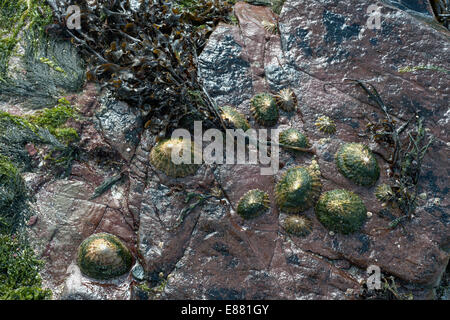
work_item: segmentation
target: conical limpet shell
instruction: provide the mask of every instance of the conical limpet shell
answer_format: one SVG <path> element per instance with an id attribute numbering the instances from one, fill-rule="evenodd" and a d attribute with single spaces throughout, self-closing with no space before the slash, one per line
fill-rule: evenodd
<path id="1" fill-rule="evenodd" d="M 311 220 L 308 217 L 304 216 L 295 215 L 291 215 L 285 219 L 283 223 L 283 227 L 286 231 L 286 232 L 295 236 L 301 237 L 306 236 L 310 233 L 311 233 L 313 224 Z"/>
<path id="2" fill-rule="evenodd" d="M 278 120 L 279 115 L 278 108 L 276 104 L 275 99 L 268 93 L 259 93 L 254 96 L 251 101 L 251 106 L 252 104 L 251 110 L 257 122 L 265 126 L 272 126 L 276 124 Z"/>
<path id="3" fill-rule="evenodd" d="M 376 159 L 368 147 L 359 143 L 346 143 L 340 147 L 336 154 L 336 161 L 339 171 L 346 177 L 358 185 L 367 186 L 373 185 L 379 179 L 380 170 Z"/>
<path id="4" fill-rule="evenodd" d="M 289 128 L 289 129 L 284 130 L 280 133 L 279 138 L 279 142 L 282 144 L 294 147 L 303 148 L 309 148 L 310 146 L 309 142 L 307 137 L 298 130 L 293 128 Z M 295 151 L 294 148 L 293 151 Z"/>
<path id="5" fill-rule="evenodd" d="M 315 123 L 315 124 L 318 128 L 321 131 L 328 134 L 334 134 L 336 131 L 336 126 L 333 120 L 327 116 L 322 116 L 318 117 Z"/>
<path id="6" fill-rule="evenodd" d="M 229 124 L 236 129 L 241 129 L 244 131 L 248 131 L 246 130 L 250 129 L 250 125 L 246 119 L 244 115 L 239 112 L 234 108 L 231 106 L 226 105 L 219 108 L 221 112 L 221 116 L 224 121 L 228 124 Z"/>
<path id="7" fill-rule="evenodd" d="M 125 274 L 131 269 L 132 261 L 132 257 L 130 252 L 126 246 L 122 243 L 120 239 L 113 235 L 105 233 L 99 233 L 92 235 L 83 241 L 78 250 L 78 254 L 77 263 L 82 273 L 92 278 L 102 280 L 110 279 Z"/>
<path id="8" fill-rule="evenodd" d="M 289 169 L 282 177 L 275 187 L 275 194 L 277 203 L 281 210 L 290 213 L 298 213 L 306 210 L 313 206 L 320 194 L 322 186 L 319 176 L 320 172 L 312 167 L 294 167 L 296 168 Z"/>
<path id="9" fill-rule="evenodd" d="M 245 219 L 251 219 L 256 217 L 264 213 L 270 206 L 269 197 L 267 193 L 258 189 L 252 189 L 245 194 L 239 201 L 237 208 L 237 213 Z"/>
<path id="10" fill-rule="evenodd" d="M 189 175 L 193 175 L 198 169 L 200 165 L 194 163 L 194 144 L 190 140 L 184 139 L 168 139 L 160 142 L 152 148 L 150 155 L 150 160 L 153 165 L 158 169 L 162 171 L 167 175 L 171 177 L 184 177 Z M 179 150 L 179 155 L 182 157 L 184 150 L 190 150 L 190 157 L 191 163 L 185 163 L 175 164 L 172 160 L 172 150 Z"/>
<path id="11" fill-rule="evenodd" d="M 367 216 L 367 211 L 365 206 L 359 196 L 354 193 L 344 189 L 338 189 L 326 192 L 321 195 L 315 207 L 315 213 L 319 221 L 329 230 L 345 234 L 353 233 L 359 230 L 366 220 Z"/>
<path id="12" fill-rule="evenodd" d="M 292 89 L 288 88 L 287 88 L 280 90 L 280 91 L 275 97 L 276 101 L 279 107 L 285 111 L 290 112 L 295 110 L 297 106 L 297 98 L 295 94 Z"/>
<path id="13" fill-rule="evenodd" d="M 375 188 L 375 195 L 377 199 L 381 202 L 387 202 L 393 199 L 394 197 L 394 193 L 391 187 L 392 186 L 390 186 L 386 184 L 381 184 Z"/>

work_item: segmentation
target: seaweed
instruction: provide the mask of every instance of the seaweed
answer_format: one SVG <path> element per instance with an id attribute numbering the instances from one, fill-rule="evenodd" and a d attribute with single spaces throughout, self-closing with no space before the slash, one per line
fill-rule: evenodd
<path id="1" fill-rule="evenodd" d="M 179 123 L 186 114 L 201 114 L 204 119 L 211 118 L 220 123 L 218 112 L 210 103 L 202 104 L 189 93 L 198 92 L 204 100 L 208 100 L 197 74 L 197 56 L 205 45 L 209 35 L 220 21 L 228 21 L 232 6 L 230 2 L 219 0 L 179 1 L 171 2 L 160 1 L 142 1 L 138 10 L 131 9 L 128 1 L 103 1 L 97 6 L 90 6 L 84 1 L 74 1 L 81 8 L 81 29 L 68 30 L 64 22 L 65 17 L 54 10 L 56 19 L 86 59 L 88 66 L 87 79 L 99 82 L 103 87 L 107 87 L 113 91 L 117 99 L 146 111 L 149 119 L 168 119 L 161 130 L 165 136 L 170 135 L 172 129 L 179 127 Z"/>
<path id="2" fill-rule="evenodd" d="M 19 237 L 0 234 L 0 300 L 35 300 L 50 299 L 53 293 L 48 289 L 42 288 L 42 281 L 39 272 L 44 263 L 36 257 L 34 252 L 27 242 Z"/>
<path id="3" fill-rule="evenodd" d="M 23 75 L 15 77 L 5 77 L 0 83 L 0 101 L 5 101 L 13 103 L 24 102 L 24 106 L 34 109 L 41 108 L 55 104 L 61 97 L 68 93 L 76 92 L 80 90 L 85 80 L 85 73 L 84 64 L 75 47 L 69 42 L 51 38 L 41 34 L 35 30 L 31 30 L 24 33 L 24 53 L 22 60 L 24 70 Z"/>
<path id="4" fill-rule="evenodd" d="M 386 118 L 377 122 L 370 122 L 367 126 L 368 131 L 376 142 L 389 149 L 391 155 L 389 159 L 385 159 L 390 165 L 389 173 L 392 182 L 390 186 L 394 194 L 390 202 L 402 212 L 401 216 L 393 218 L 389 224 L 387 229 L 392 229 L 407 220 L 412 218 L 417 205 L 418 190 L 423 160 L 429 148 L 434 140 L 434 136 L 427 134 L 424 125 L 424 119 L 418 114 L 401 125 L 389 114 L 388 109 L 373 85 L 369 84 L 371 90 L 361 80 L 345 79 L 356 83 L 366 92 L 371 100 L 381 109 Z M 415 126 L 407 132 L 408 126 L 415 122 Z"/>

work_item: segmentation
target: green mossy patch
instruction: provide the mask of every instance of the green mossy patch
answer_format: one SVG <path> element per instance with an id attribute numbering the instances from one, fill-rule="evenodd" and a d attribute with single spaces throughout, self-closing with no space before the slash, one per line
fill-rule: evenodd
<path id="1" fill-rule="evenodd" d="M 50 299 L 52 296 L 51 290 L 42 288 L 42 280 L 39 274 L 39 271 L 43 263 L 37 259 L 32 249 L 23 241 L 8 235 L 0 235 L 0 300 L 35 300 Z"/>

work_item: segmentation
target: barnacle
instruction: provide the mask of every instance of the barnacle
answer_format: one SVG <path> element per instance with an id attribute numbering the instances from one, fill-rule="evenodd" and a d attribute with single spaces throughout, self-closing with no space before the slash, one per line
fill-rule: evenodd
<path id="1" fill-rule="evenodd" d="M 293 111 L 294 111 L 297 105 L 297 98 L 294 92 L 290 88 L 286 88 L 281 90 L 280 91 L 275 97 L 277 103 L 280 108 L 288 112 Z"/>
<path id="2" fill-rule="evenodd" d="M 285 219 L 283 223 L 283 227 L 286 231 L 287 233 L 300 237 L 308 235 L 312 230 L 312 224 L 313 226 L 312 220 L 305 216 L 293 215 L 291 215 Z"/>
<path id="3" fill-rule="evenodd" d="M 252 189 L 245 194 L 239 201 L 237 208 L 237 213 L 245 219 L 249 219 L 254 218 L 264 213 L 270 206 L 269 197 L 267 193 L 258 189 Z"/>
<path id="4" fill-rule="evenodd" d="M 389 185 L 385 184 L 381 184 L 375 188 L 375 195 L 378 200 L 384 203 L 385 202 L 387 202 L 393 199 L 394 197 L 394 193 L 392 189 Z"/>
<path id="5" fill-rule="evenodd" d="M 334 134 L 336 131 L 336 126 L 333 120 L 327 116 L 322 116 L 318 117 L 315 123 L 315 124 L 318 128 L 321 131 L 328 134 Z"/>
<path id="6" fill-rule="evenodd" d="M 219 108 L 221 112 L 221 116 L 224 121 L 228 124 L 231 124 L 234 128 L 239 129 L 243 129 L 241 130 L 245 131 L 251 128 L 248 122 L 245 118 L 243 114 L 239 113 L 234 107 L 227 105 Z"/>
<path id="7" fill-rule="evenodd" d="M 254 116 L 258 123 L 266 126 L 270 126 L 275 125 L 278 119 L 279 115 L 278 109 L 274 98 L 268 93 L 259 93 L 254 96 L 251 101 L 251 105 L 252 105 L 251 109 Z"/>
<path id="8" fill-rule="evenodd" d="M 359 185 L 366 186 L 371 186 L 378 180 L 380 172 L 376 159 L 368 147 L 359 143 L 346 143 L 340 147 L 336 154 L 336 160 L 339 171 L 346 177 Z"/>
<path id="9" fill-rule="evenodd" d="M 309 142 L 307 137 L 298 130 L 293 128 L 289 128 L 289 129 L 284 130 L 280 133 L 279 140 L 280 143 L 286 145 L 294 147 L 305 148 L 309 148 L 310 146 Z"/>
<path id="10" fill-rule="evenodd" d="M 296 213 L 304 211 L 313 206 L 320 194 L 322 186 L 319 176 L 320 176 L 320 172 L 315 165 L 308 167 L 296 167 L 288 170 L 277 184 L 275 188 L 275 194 L 277 203 L 281 210 L 290 213 Z"/>
<path id="11" fill-rule="evenodd" d="M 276 23 L 271 22 L 267 20 L 263 20 L 261 23 L 265 30 L 270 33 L 275 34 L 277 33 L 277 27 Z"/>
<path id="12" fill-rule="evenodd" d="M 103 280 L 117 277 L 126 273 L 130 270 L 132 263 L 132 257 L 130 252 L 126 246 L 122 243 L 120 239 L 113 235 L 105 233 L 100 233 L 92 235 L 83 241 L 78 250 L 78 255 L 77 262 L 82 273 L 92 278 Z"/>
<path id="13" fill-rule="evenodd" d="M 156 146 L 152 148 L 150 155 L 150 161 L 156 168 L 162 171 L 168 176 L 177 178 L 195 174 L 199 167 L 199 165 L 194 163 L 195 158 L 194 157 L 195 151 L 194 144 L 189 140 L 183 139 L 169 139 L 159 142 Z M 190 155 L 186 159 L 188 163 L 175 163 L 172 158 L 172 151 L 177 151 L 180 158 L 186 156 L 182 153 L 190 149 Z"/>
<path id="14" fill-rule="evenodd" d="M 323 193 L 320 197 L 315 208 L 315 213 L 319 221 L 329 230 L 345 234 L 353 233 L 359 230 L 364 223 L 367 217 L 367 209 L 359 196 L 352 192 L 344 189 L 336 189 Z"/>

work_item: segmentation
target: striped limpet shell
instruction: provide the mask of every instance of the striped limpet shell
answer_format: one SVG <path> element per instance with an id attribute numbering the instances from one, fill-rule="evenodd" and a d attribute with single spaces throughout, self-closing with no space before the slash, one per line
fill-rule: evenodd
<path id="1" fill-rule="evenodd" d="M 314 165 L 309 167 L 297 167 L 287 170 L 275 187 L 275 193 L 277 204 L 282 211 L 289 213 L 297 213 L 305 211 L 314 205 L 320 195 L 322 187 L 322 184 L 320 180 L 320 172 Z"/>
<path id="2" fill-rule="evenodd" d="M 295 94 L 292 89 L 288 88 L 287 88 L 280 90 L 278 94 L 275 97 L 277 103 L 280 108 L 285 111 L 290 112 L 295 110 L 297 106 L 297 98 Z"/>
<path id="3" fill-rule="evenodd" d="M 380 174 L 380 170 L 376 159 L 370 150 L 366 145 L 359 143 L 346 143 L 339 148 L 335 156 L 338 169 L 343 175 L 357 184 L 363 186 L 371 186 L 375 184 L 378 179 Z"/>
<path id="4" fill-rule="evenodd" d="M 126 273 L 131 269 L 132 261 L 132 257 L 130 252 L 120 239 L 113 235 L 106 233 L 99 233 L 97 234 L 93 234 L 82 242 L 78 250 L 78 254 L 77 263 L 82 273 L 87 276 L 95 279 L 106 280 L 120 276 Z"/>
<path id="5" fill-rule="evenodd" d="M 165 173 L 168 176 L 176 178 L 195 174 L 200 165 L 194 163 L 194 144 L 190 140 L 184 139 L 178 139 L 169 139 L 161 141 L 155 146 L 152 149 L 150 155 L 150 160 L 153 166 Z M 189 163 L 183 163 L 177 164 L 172 161 L 172 151 L 177 149 L 181 158 L 187 149 L 190 153 L 189 157 L 190 159 Z"/>
<path id="6" fill-rule="evenodd" d="M 246 130 L 250 129 L 250 125 L 246 119 L 244 115 L 237 111 L 234 107 L 227 105 L 226 105 L 219 108 L 221 113 L 222 114 L 220 114 L 225 123 L 231 127 L 237 129 L 241 129 L 244 131 L 248 131 Z"/>
<path id="7" fill-rule="evenodd" d="M 331 191 L 325 192 L 320 196 L 315 208 L 315 213 L 318 219 L 328 230 L 345 234 L 353 233 L 359 230 L 366 220 L 367 216 L 367 210 L 363 202 L 358 195 L 350 191 L 343 189 L 336 189 Z"/>
<path id="8" fill-rule="evenodd" d="M 269 197 L 267 193 L 258 189 L 252 189 L 242 196 L 238 203 L 237 210 L 238 214 L 245 219 L 251 219 L 259 216 L 265 212 L 270 206 L 270 202 Z"/>
<path id="9" fill-rule="evenodd" d="M 278 120 L 279 116 L 279 112 L 275 100 L 271 94 L 267 93 L 259 93 L 254 96 L 251 101 L 251 110 L 257 122 L 262 125 L 267 126 L 272 126 L 276 124 Z"/>

